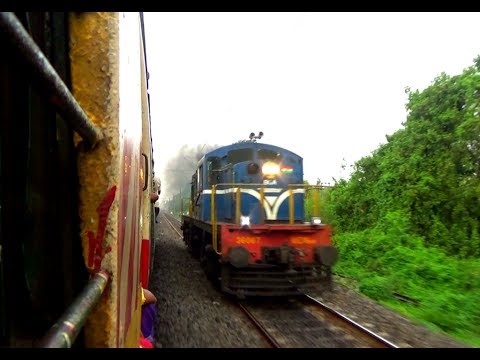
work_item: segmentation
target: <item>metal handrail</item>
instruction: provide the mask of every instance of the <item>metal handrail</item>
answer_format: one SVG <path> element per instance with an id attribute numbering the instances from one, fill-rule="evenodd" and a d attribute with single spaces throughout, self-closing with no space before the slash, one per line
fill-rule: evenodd
<path id="1" fill-rule="evenodd" d="M 67 309 L 57 322 L 53 325 L 41 341 L 38 346 L 44 348 L 70 348 L 78 335 L 89 315 L 100 299 L 109 281 L 110 277 L 106 271 L 98 271 L 90 280 L 82 292 Z"/>
<path id="2" fill-rule="evenodd" d="M 236 205 L 235 208 L 235 224 L 240 224 L 241 194 L 241 187 L 250 186 L 260 187 L 260 198 L 259 200 L 262 210 L 264 206 L 265 197 L 264 193 L 266 184 L 257 183 L 219 183 L 212 185 L 211 191 L 210 218 L 212 226 L 212 245 L 214 250 L 217 254 L 221 254 L 218 248 L 217 220 L 216 213 L 216 203 L 215 199 L 218 186 L 231 186 L 235 188 Z M 318 216 L 319 214 L 318 203 L 318 194 L 320 190 L 330 187 L 331 186 L 303 184 L 288 184 L 289 200 L 289 224 L 294 224 L 294 195 L 293 188 L 304 188 L 305 192 L 312 190 L 316 190 L 314 194 L 314 201 L 313 216 Z M 263 212 L 260 213 L 262 225 L 264 222 Z"/>
<path id="3" fill-rule="evenodd" d="M 85 142 L 86 146 L 92 148 L 103 138 L 101 131 L 92 123 L 49 61 L 15 15 L 13 12 L 0 12 L 0 26 L 6 33 L 6 37 L 14 46 L 17 51 L 21 54 L 33 71 L 33 73 L 39 75 L 40 83 L 51 92 L 50 101 L 65 120 L 69 122 L 73 128 L 82 138 Z"/>

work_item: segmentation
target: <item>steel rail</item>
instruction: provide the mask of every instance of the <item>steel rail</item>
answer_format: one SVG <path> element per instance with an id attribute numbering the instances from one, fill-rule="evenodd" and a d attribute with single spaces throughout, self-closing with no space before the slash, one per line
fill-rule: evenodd
<path id="1" fill-rule="evenodd" d="M 312 302 L 326 310 L 332 314 L 340 318 L 349 324 L 360 330 L 376 340 L 391 348 L 399 348 L 399 347 L 380 336 L 376 334 L 368 329 L 342 314 L 331 308 L 325 304 L 311 296 L 304 293 L 304 295 L 307 299 Z"/>
<path id="2" fill-rule="evenodd" d="M 269 343 L 275 348 L 281 348 L 281 345 L 276 341 L 274 337 L 272 337 L 268 331 L 255 317 L 246 307 L 239 303 L 236 303 L 239 307 L 253 323 L 262 334 Z"/>
<path id="3" fill-rule="evenodd" d="M 162 213 L 162 216 L 163 214 L 165 220 L 172 229 L 172 230 L 176 232 L 177 235 L 181 238 L 183 238 L 183 234 L 177 230 L 177 229 L 174 224 L 170 221 L 169 216 L 165 215 L 167 214 Z M 179 221 L 176 219 L 175 219 L 175 220 Z"/>

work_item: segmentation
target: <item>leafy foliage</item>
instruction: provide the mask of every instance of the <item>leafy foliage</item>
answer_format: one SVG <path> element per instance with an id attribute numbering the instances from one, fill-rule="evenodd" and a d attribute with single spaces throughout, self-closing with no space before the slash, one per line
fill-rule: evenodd
<path id="1" fill-rule="evenodd" d="M 461 75 L 450 77 L 444 73 L 436 78 L 433 84 L 423 91 L 410 91 L 407 109 L 409 113 L 404 128 L 387 137 L 387 143 L 382 145 L 370 155 L 359 160 L 349 181 L 341 180 L 330 193 L 328 204 L 329 213 L 337 232 L 364 230 L 374 226 L 391 211 L 401 210 L 408 222 L 408 232 L 422 237 L 426 245 L 437 246 L 443 249 L 449 254 L 464 257 L 480 257 L 479 228 L 480 210 L 480 74 L 475 66 L 465 70 Z"/>
<path id="2" fill-rule="evenodd" d="M 448 333 L 474 345 L 480 346 L 480 308 L 477 303 L 480 299 L 480 259 L 461 259 L 447 255 L 437 247 L 425 247 L 422 238 L 407 234 L 406 219 L 399 213 L 390 213 L 380 226 L 353 233 L 336 234 L 335 242 L 340 254 L 340 261 L 335 267 L 335 272 L 347 277 L 357 279 L 357 286 L 359 291 L 374 299 L 392 307 L 440 331 Z M 415 300 L 415 304 L 400 302 L 396 299 L 395 294 L 401 294 Z"/>
<path id="3" fill-rule="evenodd" d="M 480 55 L 475 61 L 475 65 L 466 69 L 460 75 L 452 76 L 442 73 L 423 91 L 408 91 L 409 99 L 407 106 L 408 116 L 403 128 L 386 137 L 387 142 L 370 154 L 356 162 L 350 180 L 341 179 L 327 192 L 322 205 L 334 230 L 334 241 L 341 258 L 334 268 L 337 274 L 356 279 L 358 290 L 425 323 L 431 327 L 451 334 L 475 346 L 480 346 L 480 228 Z M 404 303 L 395 298 L 396 293 L 416 299 L 417 303 Z"/>

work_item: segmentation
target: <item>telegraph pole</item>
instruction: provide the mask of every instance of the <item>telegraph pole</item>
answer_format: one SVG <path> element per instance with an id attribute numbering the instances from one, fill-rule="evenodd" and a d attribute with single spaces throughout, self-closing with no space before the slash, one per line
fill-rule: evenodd
<path id="1" fill-rule="evenodd" d="M 182 193 L 181 186 L 180 188 L 180 216 L 183 215 L 183 202 Z"/>

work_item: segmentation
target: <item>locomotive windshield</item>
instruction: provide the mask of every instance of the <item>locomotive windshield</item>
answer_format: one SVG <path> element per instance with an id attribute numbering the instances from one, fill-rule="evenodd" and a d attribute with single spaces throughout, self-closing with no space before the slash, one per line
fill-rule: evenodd
<path id="1" fill-rule="evenodd" d="M 278 152 L 273 150 L 265 149 L 259 149 L 257 153 L 258 158 L 259 160 L 274 161 L 278 163 L 281 159 L 281 154 Z"/>
<path id="2" fill-rule="evenodd" d="M 245 161 L 249 161 L 253 160 L 253 149 L 249 148 L 245 148 L 241 149 L 237 149 L 229 151 L 228 154 L 227 162 L 233 165 L 234 164 Z"/>

